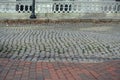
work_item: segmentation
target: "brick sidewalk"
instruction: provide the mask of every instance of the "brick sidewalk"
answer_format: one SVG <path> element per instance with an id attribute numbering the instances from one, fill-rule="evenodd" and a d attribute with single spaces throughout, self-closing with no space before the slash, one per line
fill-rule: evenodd
<path id="1" fill-rule="evenodd" d="M 120 80 L 120 60 L 116 61 L 105 62 L 101 63 L 74 63 L 50 62 L 31 62 L 15 60 L 4 59 L 0 59 L 0 80 Z"/>

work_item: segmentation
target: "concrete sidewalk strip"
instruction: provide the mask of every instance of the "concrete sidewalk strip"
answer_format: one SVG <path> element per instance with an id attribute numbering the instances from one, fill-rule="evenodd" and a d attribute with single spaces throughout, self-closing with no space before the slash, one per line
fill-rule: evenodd
<path id="1" fill-rule="evenodd" d="M 26 61 L 12 60 L 1 58 L 0 59 L 0 68 L 2 68 L 2 70 L 0 72 L 0 80 L 120 80 L 120 60 L 114 61 L 105 62 L 101 63 L 75 63 L 57 62 L 30 62 Z"/>

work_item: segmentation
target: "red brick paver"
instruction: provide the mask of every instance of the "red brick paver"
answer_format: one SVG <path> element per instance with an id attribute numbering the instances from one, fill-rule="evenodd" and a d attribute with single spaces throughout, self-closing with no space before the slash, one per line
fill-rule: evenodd
<path id="1" fill-rule="evenodd" d="M 112 61 L 100 63 L 71 63 L 53 62 L 31 62 L 15 60 L 4 59 L 0 59 L 0 80 L 120 80 L 120 60 L 116 61 Z"/>

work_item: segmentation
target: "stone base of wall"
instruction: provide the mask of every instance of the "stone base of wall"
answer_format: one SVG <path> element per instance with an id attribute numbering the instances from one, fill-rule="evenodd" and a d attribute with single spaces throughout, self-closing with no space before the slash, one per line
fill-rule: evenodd
<path id="1" fill-rule="evenodd" d="M 6 20 L 11 19 L 9 20 L 14 19 L 29 19 L 30 13 L 0 13 L 0 20 Z"/>
<path id="2" fill-rule="evenodd" d="M 88 13 L 80 13 L 82 14 L 78 13 L 36 13 L 37 19 L 49 19 L 54 20 L 69 19 L 120 19 L 120 13 L 106 13 L 108 14 L 104 13 L 90 13 L 92 14 Z M 11 19 L 31 19 L 29 18 L 31 14 L 29 13 L 0 13 L 0 20 Z"/>
<path id="3" fill-rule="evenodd" d="M 95 13 L 89 14 L 85 13 L 87 14 L 72 13 L 50 13 L 40 14 L 36 14 L 37 18 L 38 19 L 31 19 L 29 18 L 31 14 L 29 13 L 30 14 L 26 13 L 0 13 L 0 23 L 10 23 L 8 24 L 13 23 L 27 23 L 31 24 L 32 23 L 37 23 L 35 24 L 39 23 L 43 23 L 54 22 L 52 23 L 57 22 L 55 23 L 60 22 L 120 22 L 120 14 L 116 13 L 112 14 L 108 13 L 110 14 L 106 14 L 102 13 L 103 14 Z"/>

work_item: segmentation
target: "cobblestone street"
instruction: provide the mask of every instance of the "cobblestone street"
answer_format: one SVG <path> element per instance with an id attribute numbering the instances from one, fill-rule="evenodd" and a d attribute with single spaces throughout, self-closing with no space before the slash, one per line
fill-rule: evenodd
<path id="1" fill-rule="evenodd" d="M 120 60 L 120 29 L 119 24 L 110 23 L 108 24 L 102 23 L 98 24 L 92 23 L 73 23 L 75 24 L 67 23 L 60 23 L 56 24 L 50 23 L 49 24 L 31 25 L 5 25 L 0 25 L 0 57 L 2 58 L 6 58 L 16 60 L 39 62 L 88 62 L 95 62 L 93 63 L 99 62 L 115 60 Z"/>

